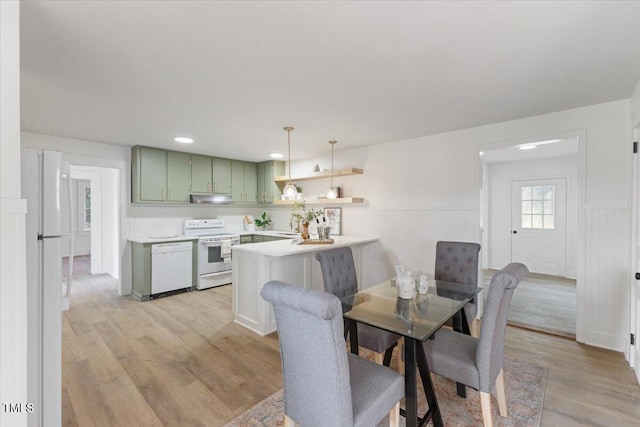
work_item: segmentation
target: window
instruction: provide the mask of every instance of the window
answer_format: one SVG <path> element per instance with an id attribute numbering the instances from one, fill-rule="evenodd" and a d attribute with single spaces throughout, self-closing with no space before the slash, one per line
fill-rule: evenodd
<path id="1" fill-rule="evenodd" d="M 521 224 L 522 228 L 535 229 L 555 229 L 555 185 L 545 185 L 541 186 L 525 186 L 521 187 Z"/>
<path id="2" fill-rule="evenodd" d="M 83 231 L 91 231 L 91 189 L 89 181 L 78 182 L 78 197 L 79 213 L 78 217 L 80 230 Z"/>

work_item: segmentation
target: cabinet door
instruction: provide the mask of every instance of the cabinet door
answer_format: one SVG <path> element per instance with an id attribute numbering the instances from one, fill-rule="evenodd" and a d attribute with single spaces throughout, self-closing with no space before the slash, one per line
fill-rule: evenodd
<path id="1" fill-rule="evenodd" d="M 232 160 L 231 164 L 232 166 L 231 171 L 231 190 L 232 198 L 234 203 L 240 203 L 244 202 L 244 166 L 245 162 L 240 161 Z"/>
<path id="2" fill-rule="evenodd" d="M 212 160 L 212 167 L 213 189 L 213 193 L 230 194 L 231 190 L 232 173 L 231 170 L 231 160 L 227 159 L 217 158 L 213 157 Z"/>
<path id="3" fill-rule="evenodd" d="M 210 156 L 195 155 L 191 155 L 191 189 L 192 193 L 212 193 L 212 160 Z"/>
<path id="4" fill-rule="evenodd" d="M 265 175 L 265 171 L 268 167 L 268 162 L 262 162 L 257 164 L 257 191 L 258 203 L 265 203 L 265 190 L 266 186 Z"/>
<path id="5" fill-rule="evenodd" d="M 149 201 L 162 202 L 166 200 L 167 192 L 167 154 L 165 150 L 146 147 L 140 147 L 139 156 L 139 167 L 140 188 L 139 199 L 142 201 Z"/>
<path id="6" fill-rule="evenodd" d="M 191 155 L 187 153 L 169 151 L 167 154 L 167 181 L 168 195 L 167 200 L 171 202 L 189 203 L 191 172 L 191 164 L 190 166 Z"/>
<path id="7" fill-rule="evenodd" d="M 280 190 L 274 181 L 274 177 L 284 175 L 285 171 L 284 162 L 280 161 L 270 161 L 266 163 L 264 174 L 264 194 L 264 202 L 269 203 L 273 203 L 274 199 L 279 199 L 282 194 Z"/>
<path id="8" fill-rule="evenodd" d="M 257 203 L 258 199 L 257 178 L 257 167 L 256 163 L 252 163 L 246 162 L 245 165 L 245 203 Z"/>

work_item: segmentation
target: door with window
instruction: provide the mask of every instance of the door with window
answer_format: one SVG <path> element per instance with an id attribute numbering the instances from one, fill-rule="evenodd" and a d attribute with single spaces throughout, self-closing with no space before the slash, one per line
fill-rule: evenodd
<path id="1" fill-rule="evenodd" d="M 512 262 L 520 262 L 526 265 L 531 272 L 559 276 L 566 276 L 566 178 L 557 178 L 553 179 L 519 180 L 512 181 Z"/>

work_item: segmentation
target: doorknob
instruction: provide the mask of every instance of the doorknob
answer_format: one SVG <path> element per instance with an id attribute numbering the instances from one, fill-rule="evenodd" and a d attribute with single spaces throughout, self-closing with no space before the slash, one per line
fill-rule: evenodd
<path id="1" fill-rule="evenodd" d="M 513 234 L 517 234 L 517 230 L 513 230 L 512 232 Z"/>

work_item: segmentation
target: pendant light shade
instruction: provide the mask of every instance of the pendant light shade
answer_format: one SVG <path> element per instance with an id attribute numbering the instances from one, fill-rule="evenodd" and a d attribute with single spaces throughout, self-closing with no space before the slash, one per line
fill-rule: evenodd
<path id="1" fill-rule="evenodd" d="M 329 143 L 330 144 L 332 149 L 331 154 L 331 171 L 330 186 L 327 190 L 325 194 L 328 200 L 329 199 L 336 199 L 338 195 L 337 189 L 333 186 L 334 159 L 334 145 L 338 142 L 335 140 L 330 140 Z"/>
<path id="2" fill-rule="evenodd" d="M 288 181 L 286 185 L 283 190 L 283 195 L 289 199 L 294 199 L 297 193 L 296 187 L 292 184 L 291 179 L 291 160 L 290 139 L 290 135 L 294 128 L 289 126 L 284 128 L 288 135 Z"/>

